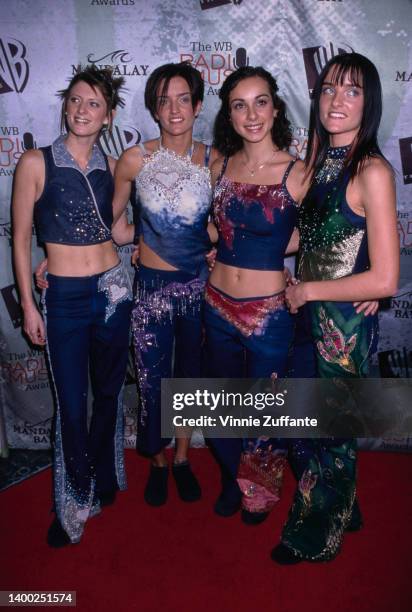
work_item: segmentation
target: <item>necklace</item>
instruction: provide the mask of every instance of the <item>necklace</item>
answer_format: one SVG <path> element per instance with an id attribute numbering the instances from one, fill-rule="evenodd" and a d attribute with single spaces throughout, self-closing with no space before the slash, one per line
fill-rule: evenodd
<path id="1" fill-rule="evenodd" d="M 164 150 L 172 152 L 175 156 L 191 159 L 193 155 L 195 146 L 195 143 L 192 141 L 190 146 L 188 150 L 182 155 L 180 155 L 174 151 L 163 146 L 162 139 L 160 136 L 159 143 L 159 150 Z"/>
<path id="2" fill-rule="evenodd" d="M 278 150 L 279 149 L 274 149 L 271 158 L 262 162 L 258 163 L 257 164 L 254 168 L 250 168 L 243 157 L 242 157 L 241 161 L 242 163 L 248 171 L 251 176 L 254 177 L 256 173 L 260 171 L 261 169 L 272 161 L 274 156 Z"/>

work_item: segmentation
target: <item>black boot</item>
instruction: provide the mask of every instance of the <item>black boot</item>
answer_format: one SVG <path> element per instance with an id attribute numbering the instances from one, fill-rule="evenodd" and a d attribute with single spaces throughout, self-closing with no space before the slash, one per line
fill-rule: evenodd
<path id="1" fill-rule="evenodd" d="M 50 547 L 56 548 L 60 548 L 70 544 L 71 540 L 66 532 L 63 528 L 60 522 L 56 516 L 53 521 L 48 530 L 47 537 L 47 542 Z"/>
<path id="2" fill-rule="evenodd" d="M 176 483 L 179 496 L 182 501 L 189 502 L 198 501 L 201 497 L 201 489 L 197 479 L 191 469 L 189 461 L 183 461 L 185 462 L 173 464 L 172 471 Z"/>
<path id="3" fill-rule="evenodd" d="M 159 466 L 151 465 L 149 476 L 144 493 L 144 498 L 147 503 L 152 506 L 159 506 L 166 503 L 168 494 L 168 466 Z"/>
<path id="4" fill-rule="evenodd" d="M 222 476 L 222 490 L 215 504 L 214 509 L 215 513 L 223 517 L 229 517 L 236 513 L 241 508 L 242 493 L 236 480 L 227 476 Z"/>
<path id="5" fill-rule="evenodd" d="M 280 543 L 273 548 L 270 555 L 272 560 L 277 563 L 283 565 L 292 565 L 300 563 L 303 559 L 297 555 L 294 551 L 286 546 L 282 543 Z"/>

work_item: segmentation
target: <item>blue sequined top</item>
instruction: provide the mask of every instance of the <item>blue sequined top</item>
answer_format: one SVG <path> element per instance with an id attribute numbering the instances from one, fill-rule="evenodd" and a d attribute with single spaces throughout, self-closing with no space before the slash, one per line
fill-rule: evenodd
<path id="1" fill-rule="evenodd" d="M 161 148 L 152 154 L 144 156 L 144 164 L 136 180 L 136 194 L 140 211 L 140 231 L 146 244 L 152 249 L 165 261 L 180 270 L 203 278 L 207 277 L 208 271 L 205 256 L 210 247 L 210 242 L 207 230 L 207 226 L 211 200 L 210 172 L 207 166 L 202 167 L 192 163 L 189 156 L 180 156 L 167 149 Z"/>
<path id="2" fill-rule="evenodd" d="M 34 217 L 39 241 L 45 243 L 57 243 L 69 245 L 92 245 L 111 240 L 111 227 L 113 219 L 112 204 L 114 185 L 107 158 L 98 146 L 94 145 L 91 158 L 85 173 L 81 170 L 66 148 L 65 139 L 61 136 L 51 146 L 40 149 L 43 153 L 45 164 L 45 184 L 43 192 L 34 208 Z"/>
<path id="3" fill-rule="evenodd" d="M 249 269 L 278 271 L 284 268 L 285 251 L 297 220 L 297 207 L 286 186 L 286 180 L 296 160 L 291 161 L 280 184 L 260 185 L 235 182 L 224 175 L 227 164 L 227 158 L 223 165 L 221 174 L 216 183 L 213 202 L 215 222 L 219 233 L 218 247 L 216 260 L 224 264 Z"/>
<path id="4" fill-rule="evenodd" d="M 351 176 L 348 168 L 344 169 L 344 163 L 349 147 L 329 147 L 324 165 L 315 177 L 312 184 L 299 209 L 300 252 L 299 277 L 304 281 L 337 279 L 367 270 L 369 265 L 367 238 L 366 218 L 355 213 L 349 206 L 346 199 L 346 191 Z"/>

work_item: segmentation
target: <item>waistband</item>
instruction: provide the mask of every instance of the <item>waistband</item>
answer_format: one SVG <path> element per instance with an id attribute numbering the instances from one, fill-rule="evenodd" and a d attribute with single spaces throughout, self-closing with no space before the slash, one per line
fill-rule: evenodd
<path id="1" fill-rule="evenodd" d="M 226 294 L 209 283 L 207 283 L 205 293 L 205 301 L 211 306 L 217 310 L 221 317 L 236 327 L 243 335 L 248 336 L 261 333 L 264 327 L 268 316 L 277 311 L 286 310 L 285 297 L 285 290 L 271 295 L 262 297 L 242 298 L 234 298 Z"/>

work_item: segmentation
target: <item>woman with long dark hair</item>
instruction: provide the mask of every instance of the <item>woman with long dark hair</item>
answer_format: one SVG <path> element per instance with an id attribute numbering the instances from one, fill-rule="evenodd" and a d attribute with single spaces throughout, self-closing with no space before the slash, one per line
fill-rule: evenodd
<path id="1" fill-rule="evenodd" d="M 201 108 L 205 88 L 200 73 L 188 63 L 160 65 L 150 76 L 145 87 L 145 104 L 160 131 L 159 137 L 127 150 L 119 160 L 116 170 L 116 189 L 114 201 L 115 218 L 120 219 L 114 228 L 133 239 L 133 226 L 128 224 L 124 212 L 134 180 L 139 208 L 138 244 L 139 254 L 136 301 L 132 317 L 132 324 L 139 391 L 137 450 L 150 458 L 150 470 L 144 496 L 147 503 L 156 507 L 167 501 L 169 468 L 165 448 L 171 440 L 161 436 L 161 379 L 172 377 L 200 377 L 202 373 L 202 348 L 203 340 L 202 321 L 204 285 L 208 274 L 206 255 L 211 246 L 207 230 L 211 196 L 210 174 L 211 148 L 193 139 L 193 126 Z M 200 498 L 201 490 L 187 458 L 191 432 L 187 430 L 178 434 L 172 470 L 181 499 L 189 503 Z"/>
<path id="2" fill-rule="evenodd" d="M 111 239 L 114 160 L 106 157 L 97 144 L 101 130 L 110 128 L 116 106 L 123 104 L 118 92 L 124 80 L 113 78 L 110 70 L 100 70 L 90 66 L 80 70 L 70 81 L 68 87 L 59 93 L 62 100 L 62 135 L 51 146 L 23 153 L 16 170 L 13 200 L 13 242 L 14 260 L 24 319 L 24 331 L 33 344 L 46 345 L 56 402 L 56 412 L 53 433 L 54 461 L 54 519 L 48 531 L 49 546 L 58 547 L 80 541 L 87 518 L 99 511 L 101 505 L 113 503 L 117 490 L 126 488 L 123 454 L 123 416 L 121 393 L 127 365 L 128 339 L 132 293 L 128 274 L 123 269 Z M 31 241 L 33 217 L 36 224 L 38 240 L 45 245 L 48 259 L 48 286 L 42 297 L 44 322 L 32 296 L 31 275 Z M 87 417 L 88 373 L 91 377 L 94 400 L 90 428 Z"/>
<path id="3" fill-rule="evenodd" d="M 305 191 L 303 162 L 295 160 L 287 151 L 291 141 L 291 131 L 284 103 L 278 94 L 278 86 L 273 76 L 261 67 L 245 67 L 237 70 L 227 77 L 220 91 L 221 107 L 216 117 L 214 144 L 222 156 L 211 169 L 215 185 L 213 205 L 214 219 L 219 233 L 216 262 L 206 287 L 205 317 L 208 373 L 212 377 L 244 378 L 284 376 L 287 371 L 288 356 L 293 334 L 293 323 L 285 302 L 284 256 L 296 247 L 292 238 L 297 216 L 297 205 Z M 275 441 L 250 441 L 250 452 L 244 455 L 245 462 L 240 479 L 242 492 L 237 482 L 242 446 L 241 439 L 215 439 L 210 442 L 220 464 L 222 476 L 222 491 L 215 505 L 215 512 L 227 517 L 238 510 L 244 492 L 242 517 L 245 522 L 256 523 L 263 519 L 277 498 L 283 462 L 273 462 Z M 269 460 L 272 470 L 261 469 Z M 258 483 L 253 479 L 263 474 Z M 281 454 L 286 452 L 285 442 Z"/>
<path id="4" fill-rule="evenodd" d="M 356 53 L 335 56 L 323 69 L 315 86 L 311 113 L 306 168 L 311 177 L 310 187 L 299 211 L 300 248 L 299 283 L 287 289 L 286 296 L 292 314 L 305 304 L 309 307 L 312 333 L 316 354 L 318 375 L 322 377 L 365 377 L 368 373 L 368 359 L 376 349 L 378 333 L 376 316 L 365 317 L 351 302 L 387 297 L 396 293 L 399 270 L 399 248 L 393 171 L 380 150 L 377 139 L 382 109 L 382 98 L 379 74 L 370 60 Z M 272 558 L 279 563 L 290 564 L 304 560 L 319 561 L 331 559 L 339 552 L 345 530 L 361 527 L 361 518 L 356 501 L 356 445 L 354 439 L 297 440 L 292 446 L 289 459 L 299 481 L 292 508 L 282 534 L 281 543 L 272 550 Z"/>

